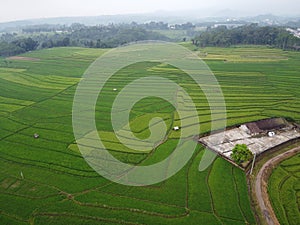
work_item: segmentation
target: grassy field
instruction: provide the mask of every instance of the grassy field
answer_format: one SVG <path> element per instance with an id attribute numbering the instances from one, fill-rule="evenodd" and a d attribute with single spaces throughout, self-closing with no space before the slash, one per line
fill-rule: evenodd
<path id="1" fill-rule="evenodd" d="M 278 219 L 281 224 L 299 224 L 300 216 L 300 178 L 300 163 L 299 165 L 300 158 L 300 154 L 282 162 L 273 172 L 269 180 L 269 184 L 268 189 L 273 207 Z"/>
<path id="2" fill-rule="evenodd" d="M 204 151 L 203 147 L 199 146 L 193 157 L 185 167 L 173 177 L 161 183 L 146 187 L 129 187 L 116 184 L 103 178 L 90 168 L 81 156 L 75 143 L 72 127 L 72 102 L 76 87 L 85 69 L 105 50 L 74 48 L 57 48 L 27 53 L 22 56 L 40 59 L 35 61 L 10 60 L 0 59 L 0 158 L 1 162 L 0 179 L 0 224 L 198 224 L 255 224 L 248 197 L 245 174 L 219 157 L 205 172 L 198 172 L 198 166 Z M 238 47 L 226 49 L 215 48 L 197 49 L 219 80 L 225 97 L 228 113 L 228 126 L 273 116 L 286 116 L 300 123 L 299 53 L 261 47 Z M 179 133 L 171 130 L 172 126 L 180 124 L 178 116 L 170 104 L 158 98 L 146 98 L 136 104 L 130 114 L 130 127 L 137 137 L 144 138 L 149 135 L 148 123 L 152 117 L 163 117 L 169 130 L 166 141 L 153 151 L 143 153 L 131 150 L 120 144 L 113 132 L 110 119 L 110 108 L 116 95 L 112 88 L 120 89 L 131 81 L 142 76 L 161 75 L 178 83 L 192 96 L 198 110 L 201 123 L 201 134 L 210 130 L 210 118 L 209 109 L 204 95 L 184 73 L 167 65 L 149 62 L 142 62 L 128 67 L 121 70 L 109 80 L 100 95 L 105 101 L 96 106 L 96 118 L 98 131 L 107 149 L 117 158 L 127 163 L 146 165 L 161 161 L 172 152 L 178 141 Z M 33 139 L 33 133 L 39 133 L 40 139 Z M 185 118 L 192 127 L 194 121 L 190 118 Z"/>

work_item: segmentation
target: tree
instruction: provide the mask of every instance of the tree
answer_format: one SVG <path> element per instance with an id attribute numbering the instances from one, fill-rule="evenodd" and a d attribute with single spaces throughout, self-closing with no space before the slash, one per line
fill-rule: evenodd
<path id="1" fill-rule="evenodd" d="M 30 38 L 25 38 L 19 39 L 15 41 L 12 42 L 12 44 L 13 44 L 23 49 L 24 49 L 25 53 L 27 51 L 31 51 L 36 49 L 38 45 L 38 42 L 33 40 L 33 39 L 29 37 Z"/>
<path id="2" fill-rule="evenodd" d="M 24 51 L 26 50 L 12 43 L 2 42 L 0 42 L 0 56 L 5 57 L 15 55 L 22 53 L 26 52 Z"/>
<path id="3" fill-rule="evenodd" d="M 69 46 L 70 44 L 70 38 L 69 37 L 65 37 L 62 42 L 63 46 Z"/>
<path id="4" fill-rule="evenodd" d="M 238 144 L 233 148 L 232 152 L 231 157 L 237 164 L 241 164 L 242 163 L 250 160 L 253 156 L 252 152 L 249 150 L 246 144 Z"/>
<path id="5" fill-rule="evenodd" d="M 228 46 L 241 44 L 256 45 L 268 45 L 285 49 L 294 49 L 294 45 L 298 46 L 300 43 L 300 38 L 295 37 L 295 36 L 282 27 L 260 27 L 256 24 L 247 25 L 231 29 L 227 29 L 226 26 L 220 26 L 216 28 L 209 28 L 198 36 L 193 39 L 193 44 L 201 47 L 210 46 L 228 47 Z"/>

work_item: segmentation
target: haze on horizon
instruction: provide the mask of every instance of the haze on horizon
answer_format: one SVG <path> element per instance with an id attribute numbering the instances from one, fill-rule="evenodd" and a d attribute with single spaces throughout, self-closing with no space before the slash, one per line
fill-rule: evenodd
<path id="1" fill-rule="evenodd" d="M 292 16 L 299 16 L 300 0 L 254 0 L 250 1 L 232 0 L 209 0 L 187 0 L 183 1 L 165 0 L 111 0 L 107 1 L 95 0 L 46 0 L 42 1 L 38 0 L 11 0 L 9 1 L 2 2 L 0 10 L 0 22 L 4 22 L 29 19 L 59 17 L 90 16 L 125 14 L 152 13 L 159 11 L 176 12 L 193 10 L 194 13 L 200 12 L 219 11 L 226 9 L 236 11 L 245 16 L 252 15 L 256 15 L 270 13 L 277 15 Z"/>

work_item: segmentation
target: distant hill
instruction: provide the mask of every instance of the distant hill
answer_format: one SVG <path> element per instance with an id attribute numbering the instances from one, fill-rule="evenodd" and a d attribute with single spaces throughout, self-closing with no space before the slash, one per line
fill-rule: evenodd
<path id="1" fill-rule="evenodd" d="M 195 23 L 204 22 L 221 21 L 225 21 L 231 19 L 241 20 L 249 22 L 254 22 L 271 25 L 281 25 L 290 24 L 296 21 L 300 21 L 300 17 L 288 17 L 276 16 L 271 14 L 254 16 L 248 16 L 242 12 L 226 9 L 224 10 L 215 11 L 197 10 L 181 11 L 175 12 L 159 11 L 159 12 L 143 14 L 133 14 L 111 15 L 92 16 L 84 17 L 68 17 L 46 18 L 26 20 L 8 22 L 0 23 L 0 32 L 8 32 L 17 31 L 26 26 L 36 25 L 43 24 L 59 24 L 70 25 L 74 23 L 79 23 L 90 26 L 102 24 L 105 25 L 113 23 L 115 24 L 136 22 L 139 23 L 143 23 L 151 21 L 161 21 L 166 22 L 171 24 L 191 22 Z"/>

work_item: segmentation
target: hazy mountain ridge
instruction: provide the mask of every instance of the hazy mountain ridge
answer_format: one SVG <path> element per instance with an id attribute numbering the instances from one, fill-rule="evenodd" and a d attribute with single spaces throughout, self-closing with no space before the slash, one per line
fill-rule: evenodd
<path id="1" fill-rule="evenodd" d="M 236 11 L 227 9 L 211 12 L 200 10 L 194 10 L 175 12 L 159 11 L 159 12 L 143 14 L 101 15 L 102 16 L 75 17 L 67 17 L 45 18 L 24 20 L 0 23 L 0 32 L 5 32 L 14 31 L 20 28 L 28 26 L 44 24 L 61 24 L 69 26 L 74 23 L 79 23 L 91 26 L 92 25 L 97 25 L 101 24 L 105 25 L 113 23 L 115 24 L 136 22 L 139 23 L 145 23 L 151 21 L 163 21 L 171 24 L 191 22 L 194 23 L 213 22 L 240 21 L 259 23 L 263 25 L 284 25 L 288 24 L 297 26 L 300 22 L 300 16 L 292 16 L 288 17 L 269 14 L 253 16 L 249 16 L 244 12 Z"/>

